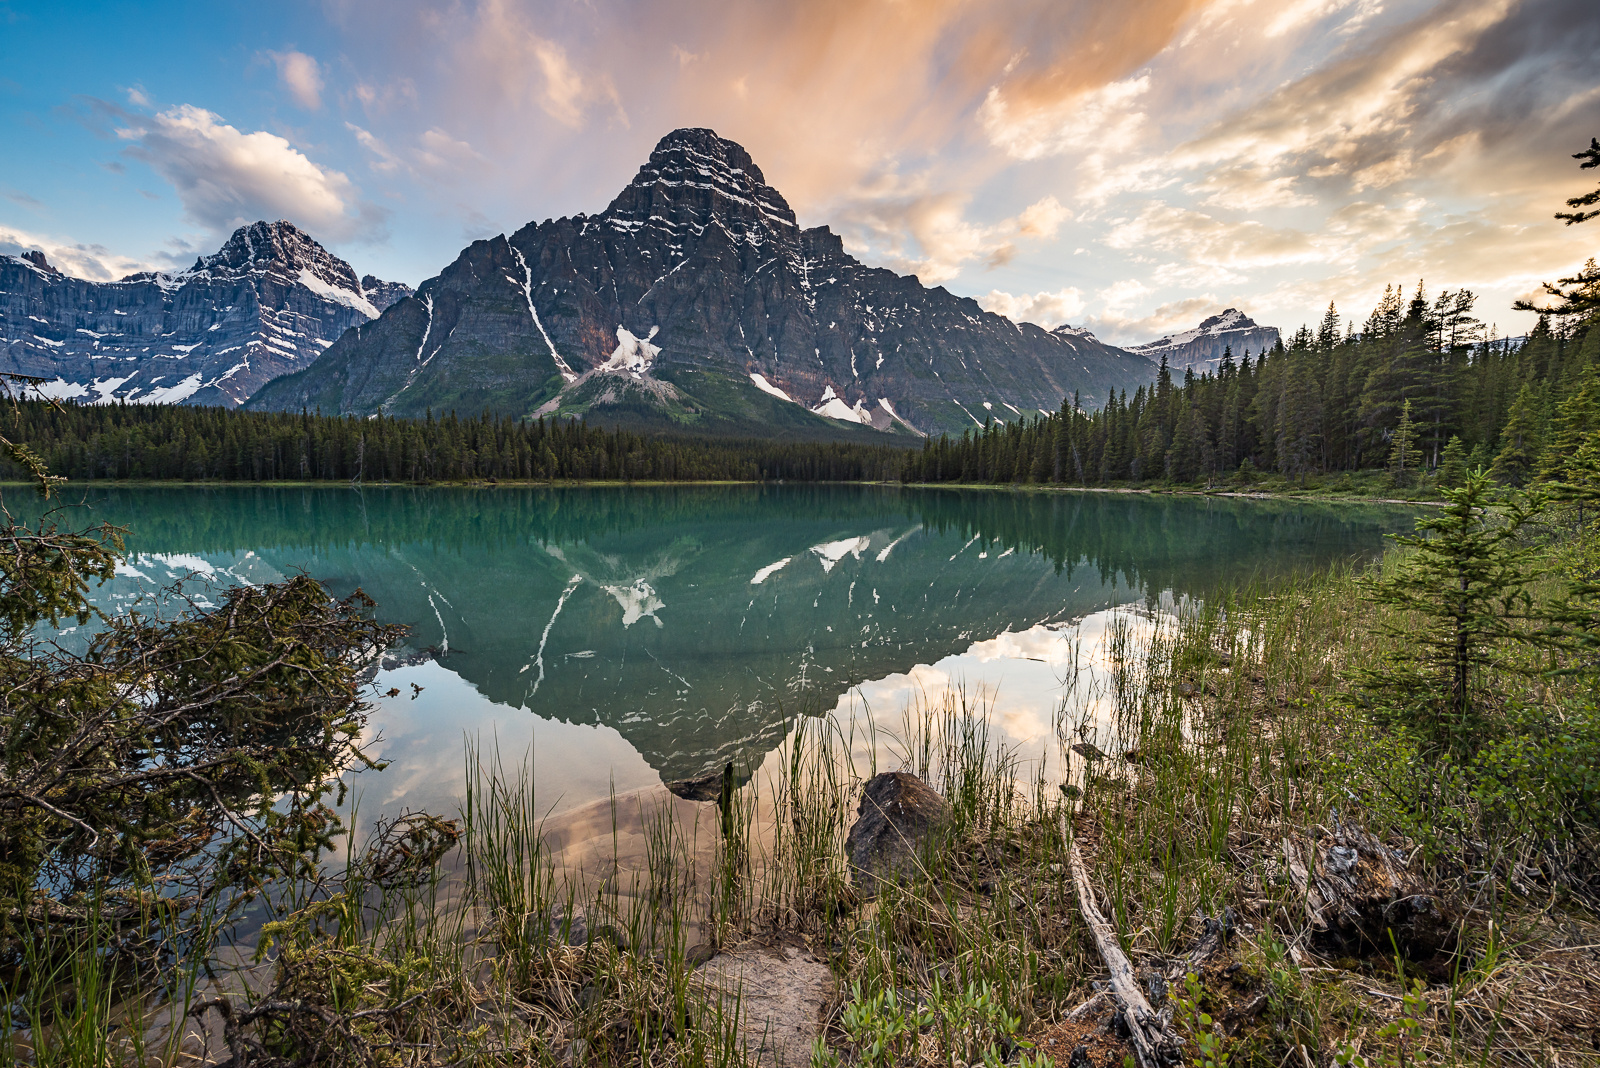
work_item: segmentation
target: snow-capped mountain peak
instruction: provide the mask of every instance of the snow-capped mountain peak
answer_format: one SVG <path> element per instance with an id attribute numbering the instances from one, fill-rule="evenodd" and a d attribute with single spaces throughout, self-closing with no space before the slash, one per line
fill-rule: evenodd
<path id="1" fill-rule="evenodd" d="M 40 390 L 52 396 L 98 402 L 239 404 L 270 378 L 303 368 L 334 343 L 347 328 L 370 322 L 411 289 L 370 276 L 359 280 L 351 266 L 292 223 L 257 221 L 236 230 L 216 253 L 198 258 L 190 269 L 174 272 L 141 272 L 107 284 L 62 275 L 38 252 L 0 258 L 0 356 L 6 369 L 54 380 Z"/>
<path id="2" fill-rule="evenodd" d="M 1246 352 L 1260 354 L 1278 343 L 1280 333 L 1276 327 L 1261 326 L 1239 309 L 1230 308 L 1205 318 L 1197 327 L 1164 336 L 1148 343 L 1128 346 L 1129 350 L 1153 360 L 1166 356 L 1170 367 L 1177 369 L 1194 368 L 1198 370 L 1211 370 L 1219 363 L 1225 349 L 1230 349 L 1237 359 Z"/>

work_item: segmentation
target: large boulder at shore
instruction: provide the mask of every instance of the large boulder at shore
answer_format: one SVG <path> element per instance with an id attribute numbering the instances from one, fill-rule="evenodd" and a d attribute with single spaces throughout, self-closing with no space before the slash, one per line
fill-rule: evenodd
<path id="1" fill-rule="evenodd" d="M 722 952 L 697 969 L 695 975 L 708 991 L 736 1000 L 741 1044 L 759 1068 L 806 1068 L 810 1064 L 813 1041 L 823 1033 L 823 1007 L 833 995 L 835 982 L 828 964 L 797 946 L 767 948 L 748 946 Z"/>
<path id="2" fill-rule="evenodd" d="M 949 822 L 950 805 L 920 778 L 907 772 L 886 772 L 876 775 L 864 785 L 856 821 L 847 835 L 846 847 L 855 886 L 867 898 L 876 895 L 880 881 L 907 883 L 925 872 L 937 838 Z"/>

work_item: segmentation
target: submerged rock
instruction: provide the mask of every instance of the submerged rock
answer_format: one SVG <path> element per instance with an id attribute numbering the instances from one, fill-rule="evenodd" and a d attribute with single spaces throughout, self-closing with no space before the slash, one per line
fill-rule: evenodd
<path id="1" fill-rule="evenodd" d="M 941 796 L 918 777 L 905 771 L 877 774 L 864 785 L 857 819 L 845 840 L 854 882 L 864 895 L 874 896 L 881 880 L 908 882 L 925 872 L 937 836 L 950 819 L 950 806 Z"/>

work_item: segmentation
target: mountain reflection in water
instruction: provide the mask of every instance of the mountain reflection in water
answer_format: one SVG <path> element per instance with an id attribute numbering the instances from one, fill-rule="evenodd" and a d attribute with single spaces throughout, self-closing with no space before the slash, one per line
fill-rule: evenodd
<path id="1" fill-rule="evenodd" d="M 87 518 L 128 527 L 129 562 L 96 597 L 104 607 L 124 607 L 152 588 L 194 572 L 206 583 L 270 580 L 303 569 L 341 596 L 360 588 L 377 601 L 379 617 L 412 626 L 411 638 L 383 682 L 406 689 L 374 718 L 387 737 L 384 804 L 399 803 L 433 780 L 459 778 L 461 733 L 527 740 L 512 714 L 539 716 L 541 761 L 566 773 L 576 795 L 612 784 L 696 777 L 731 760 L 754 764 L 781 742 L 795 715 L 829 713 L 850 693 L 886 693 L 882 683 L 968 652 L 973 665 L 1008 657 L 1005 635 L 1060 626 L 1119 603 L 1159 603 L 1380 552 L 1384 533 L 1409 528 L 1414 511 L 1395 507 L 1096 493 L 1035 493 L 802 486 L 498 488 L 90 488 L 73 489 L 85 504 L 55 518 L 62 527 Z"/>

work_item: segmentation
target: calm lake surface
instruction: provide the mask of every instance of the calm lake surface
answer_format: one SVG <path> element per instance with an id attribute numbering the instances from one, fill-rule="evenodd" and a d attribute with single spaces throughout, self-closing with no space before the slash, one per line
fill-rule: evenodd
<path id="1" fill-rule="evenodd" d="M 218 584 L 272 581 L 302 569 L 342 596 L 360 588 L 377 601 L 380 618 L 413 628 L 377 681 L 402 693 L 379 701 L 370 743 L 391 767 L 358 777 L 363 817 L 410 807 L 452 813 L 462 791 L 467 742 L 516 765 L 531 760 L 542 804 L 554 812 L 618 792 L 704 775 L 731 760 L 752 768 L 781 743 L 796 716 L 858 711 L 888 724 L 954 686 L 984 699 L 1004 736 L 1020 745 L 1044 736 L 1083 656 L 1122 605 L 1156 610 L 1221 588 L 1380 554 L 1386 533 L 1410 528 L 1416 511 L 1400 507 L 1090 493 L 1034 493 L 799 486 L 514 488 L 107 488 L 72 486 L 58 525 L 106 521 L 128 528 L 128 563 L 94 597 L 107 610 L 149 609 L 175 581 L 202 604 Z M 37 513 L 19 489 L 5 503 Z"/>

